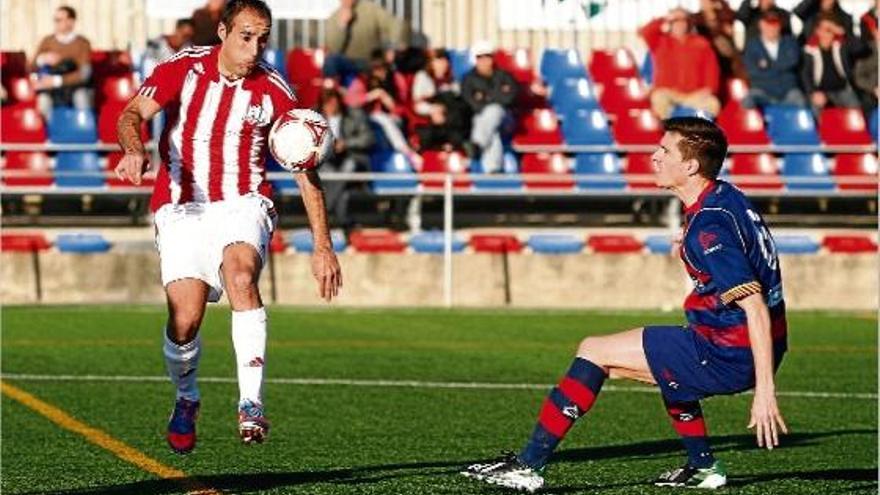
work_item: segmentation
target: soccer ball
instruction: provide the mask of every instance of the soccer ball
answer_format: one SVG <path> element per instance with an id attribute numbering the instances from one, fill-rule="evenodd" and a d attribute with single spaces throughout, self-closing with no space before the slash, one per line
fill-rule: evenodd
<path id="1" fill-rule="evenodd" d="M 316 169 L 330 152 L 334 139 L 328 123 L 324 117 L 317 112 L 307 109 L 293 109 L 280 116 L 273 125 L 269 133 L 268 140 L 269 151 L 279 164 L 284 168 L 292 172 L 301 172 Z"/>

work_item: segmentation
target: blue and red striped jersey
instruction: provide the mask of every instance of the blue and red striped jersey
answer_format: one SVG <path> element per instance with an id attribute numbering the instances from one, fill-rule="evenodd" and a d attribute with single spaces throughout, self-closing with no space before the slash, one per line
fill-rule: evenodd
<path id="1" fill-rule="evenodd" d="M 762 294 L 770 312 L 773 342 L 784 341 L 787 330 L 781 272 L 774 240 L 761 216 L 742 192 L 727 182 L 718 180 L 707 186 L 697 201 L 686 210 L 681 255 L 688 273 L 694 284 L 694 289 L 684 302 L 686 317 L 691 327 L 714 344 L 723 347 L 750 347 L 746 315 L 735 301 L 752 294 Z"/>

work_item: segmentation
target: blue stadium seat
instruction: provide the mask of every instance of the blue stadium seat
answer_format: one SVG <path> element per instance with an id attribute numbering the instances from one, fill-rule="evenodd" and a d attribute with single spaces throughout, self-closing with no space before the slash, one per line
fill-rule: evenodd
<path id="1" fill-rule="evenodd" d="M 818 241 L 807 235 L 783 235 L 779 236 L 775 236 L 774 239 L 778 252 L 785 254 L 812 254 L 818 252 L 821 246 Z"/>
<path id="2" fill-rule="evenodd" d="M 672 240 L 670 235 L 657 235 L 651 235 L 645 238 L 644 244 L 648 249 L 650 253 L 657 254 L 669 254 L 672 249 Z"/>
<path id="3" fill-rule="evenodd" d="M 782 178 L 789 190 L 833 190 L 835 185 L 829 174 L 829 166 L 827 160 L 821 153 L 789 153 L 782 158 L 781 174 Z M 798 179 L 812 179 L 804 182 L 797 182 Z"/>
<path id="4" fill-rule="evenodd" d="M 368 119 L 368 123 L 375 137 L 375 142 L 372 148 L 373 152 L 385 151 L 390 152 L 394 150 L 393 146 L 380 125 L 371 119 Z"/>
<path id="5" fill-rule="evenodd" d="M 99 234 L 94 233 L 78 233 L 74 234 L 60 234 L 56 240 L 56 245 L 60 252 L 77 253 L 97 253 L 109 251 L 111 244 Z"/>
<path id="6" fill-rule="evenodd" d="M 286 178 L 284 179 L 270 179 L 270 182 L 274 190 L 283 194 L 295 193 L 299 191 L 298 185 L 293 178 Z M 270 153 L 267 153 L 265 165 L 267 173 L 282 173 L 291 176 L 291 172 L 281 167 Z"/>
<path id="7" fill-rule="evenodd" d="M 399 174 L 406 174 L 407 178 L 379 179 L 373 181 L 372 186 L 374 192 L 382 194 L 409 193 L 416 191 L 419 186 L 419 182 L 408 159 L 403 155 L 399 153 L 386 151 L 375 153 L 371 156 L 371 167 L 374 172 L 383 172 Z"/>
<path id="8" fill-rule="evenodd" d="M 563 116 L 562 125 L 562 131 L 566 145 L 609 145 L 613 143 L 606 115 L 601 109 L 576 109 L 570 112 L 566 112 Z"/>
<path id="9" fill-rule="evenodd" d="M 267 48 L 263 53 L 263 60 L 277 70 L 281 75 L 285 81 L 289 81 L 286 68 L 286 64 L 285 53 L 281 50 L 277 49 Z"/>
<path id="10" fill-rule="evenodd" d="M 785 105 L 770 105 L 764 108 L 765 119 L 767 126 L 767 130 L 773 144 L 780 145 L 818 145 L 820 142 L 815 121 L 811 111 L 806 107 L 801 107 Z"/>
<path id="11" fill-rule="evenodd" d="M 515 178 L 505 179 L 496 179 L 496 177 L 502 177 L 507 174 L 519 174 L 519 165 L 515 154 L 509 151 L 504 153 L 502 173 L 491 175 L 492 179 L 480 178 L 486 176 L 481 160 L 472 159 L 470 168 L 474 189 L 479 190 L 519 190 L 523 188 L 523 183 L 522 179 Z"/>
<path id="12" fill-rule="evenodd" d="M 598 178 L 594 179 L 577 179 L 576 182 L 577 189 L 588 189 L 621 190 L 625 189 L 626 183 L 621 173 L 622 168 L 619 157 L 613 153 L 583 153 L 575 155 L 574 170 L 574 174 L 580 174 L 601 175 L 607 177 L 607 181 Z"/>
<path id="13" fill-rule="evenodd" d="M 567 78 L 581 78 L 588 77 L 586 69 L 577 51 L 572 49 L 545 49 L 542 55 L 539 69 L 542 77 L 546 83 L 552 86 L 558 81 Z"/>
<path id="14" fill-rule="evenodd" d="M 312 253 L 314 247 L 314 242 L 312 233 L 308 230 L 300 230 L 292 234 L 289 239 L 289 244 L 298 252 Z M 343 252 L 347 246 L 347 242 L 344 235 L 342 233 L 334 231 L 335 232 L 331 232 L 331 241 L 335 252 Z"/>
<path id="15" fill-rule="evenodd" d="M 60 187 L 103 187 L 105 184 L 104 170 L 101 164 L 97 153 L 93 152 L 59 152 L 57 155 L 55 173 L 62 172 L 55 177 L 56 184 Z M 69 173 L 80 173 L 93 174 L 84 176 L 72 175 L 65 175 Z"/>
<path id="16" fill-rule="evenodd" d="M 878 119 L 880 119 L 880 114 L 878 114 L 878 107 L 875 107 L 873 111 L 870 116 L 869 123 L 868 121 L 869 131 L 876 144 L 880 138 L 878 135 Z"/>
<path id="17" fill-rule="evenodd" d="M 465 49 L 461 50 L 450 49 L 448 53 L 449 53 L 451 67 L 454 78 L 459 81 L 474 67 L 474 59 L 471 55 L 469 50 Z"/>
<path id="18" fill-rule="evenodd" d="M 599 107 L 598 101 L 595 94 L 595 88 L 585 76 L 578 78 L 566 78 L 559 80 L 552 86 L 549 98 L 552 105 L 558 114 L 568 110 L 582 108 L 591 109 Z"/>
<path id="19" fill-rule="evenodd" d="M 653 63 L 653 59 L 649 51 L 645 56 L 644 60 L 640 68 L 640 74 L 642 78 L 646 84 L 651 85 L 653 81 L 654 68 Z"/>
<path id="20" fill-rule="evenodd" d="M 93 111 L 89 110 L 81 110 L 68 107 L 54 107 L 51 113 L 48 128 L 48 138 L 53 143 L 78 144 L 94 144 L 98 141 L 97 120 Z"/>
<path id="21" fill-rule="evenodd" d="M 714 116 L 707 112 L 690 107 L 681 105 L 677 105 L 673 110 L 670 116 L 671 118 L 680 117 L 698 117 L 703 118 L 709 120 L 714 120 Z"/>
<path id="22" fill-rule="evenodd" d="M 584 247 L 584 241 L 572 235 L 564 234 L 534 234 L 528 238 L 527 244 L 535 253 L 550 254 L 563 254 L 580 253 Z"/>
<path id="23" fill-rule="evenodd" d="M 416 234 L 409 239 L 409 244 L 416 253 L 423 253 L 440 254 L 444 252 L 444 235 L 442 231 L 430 231 Z M 459 252 L 463 251 L 467 244 L 465 241 L 457 237 L 453 234 L 452 245 L 451 244 L 452 252 Z"/>

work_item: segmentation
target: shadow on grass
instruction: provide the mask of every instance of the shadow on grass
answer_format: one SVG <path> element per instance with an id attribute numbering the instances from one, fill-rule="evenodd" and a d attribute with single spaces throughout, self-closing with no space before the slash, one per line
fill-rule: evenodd
<path id="1" fill-rule="evenodd" d="M 480 460 L 458 460 L 454 461 L 419 462 L 372 465 L 358 467 L 317 471 L 275 472 L 197 476 L 183 479 L 165 479 L 50 492 L 42 491 L 26 494 L 65 495 L 160 495 L 180 493 L 194 493 L 207 488 L 226 493 L 249 493 L 265 490 L 275 490 L 322 483 L 352 486 L 367 485 L 391 479 L 420 476 L 447 476 L 458 472 L 463 466 Z M 681 446 L 677 438 L 628 444 L 562 450 L 556 454 L 553 461 L 566 463 L 612 459 L 622 460 L 681 455 Z M 735 487 L 787 479 L 810 481 L 830 481 L 863 482 L 849 488 L 856 490 L 877 486 L 877 468 L 827 469 L 812 471 L 775 472 L 751 475 L 731 476 L 729 485 Z M 805 447 L 819 443 L 822 438 L 864 434 L 877 434 L 875 429 L 851 429 L 811 433 L 794 433 L 784 437 L 784 449 Z M 641 486 L 646 488 L 652 473 L 648 473 L 644 481 L 607 485 L 578 485 L 549 487 L 541 492 L 559 494 Z M 729 435 L 712 437 L 713 448 L 718 452 L 756 448 L 754 435 Z M 453 489 L 453 482 L 444 488 Z"/>

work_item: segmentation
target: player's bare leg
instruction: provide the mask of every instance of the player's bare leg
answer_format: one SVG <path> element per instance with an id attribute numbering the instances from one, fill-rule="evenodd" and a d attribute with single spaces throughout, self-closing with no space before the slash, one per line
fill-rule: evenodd
<path id="1" fill-rule="evenodd" d="M 262 387 L 265 359 L 267 316 L 260 296 L 258 284 L 262 264 L 259 254 L 253 246 L 247 243 L 234 243 L 224 248 L 222 271 L 225 286 L 232 311 L 232 337 L 236 356 L 237 372 L 240 394 L 238 410 L 239 434 L 244 443 L 261 443 L 268 433 L 269 424 L 263 413 Z"/>
<path id="2" fill-rule="evenodd" d="M 189 452 L 196 446 L 196 425 L 200 403 L 200 396 L 196 380 L 200 351 L 200 340 L 198 332 L 204 314 L 209 292 L 208 285 L 200 280 L 187 278 L 171 282 L 166 287 L 168 318 L 166 325 L 163 351 L 169 376 L 176 387 L 176 397 L 175 406 L 169 421 L 167 433 L 168 444 L 175 452 L 183 454 Z"/>

